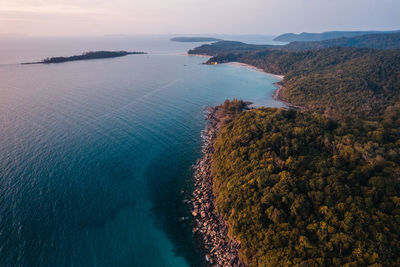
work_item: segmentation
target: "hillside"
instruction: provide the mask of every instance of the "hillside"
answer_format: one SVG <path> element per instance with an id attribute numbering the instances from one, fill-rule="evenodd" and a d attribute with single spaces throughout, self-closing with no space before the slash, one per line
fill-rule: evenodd
<path id="1" fill-rule="evenodd" d="M 353 37 L 370 34 L 377 34 L 394 33 L 399 31 L 328 31 L 330 32 L 316 33 L 309 33 L 305 32 L 298 34 L 293 33 L 289 33 L 283 34 L 275 38 L 274 41 L 289 42 L 293 42 L 297 41 L 304 42 L 317 41 L 321 41 L 331 39 L 335 39 L 345 37 Z"/>
<path id="2" fill-rule="evenodd" d="M 400 141 L 400 49 L 380 49 L 345 47 L 336 47 L 305 49 L 288 49 L 231 42 L 222 42 L 193 49 L 190 53 L 201 53 L 213 56 L 207 63 L 211 64 L 237 61 L 255 66 L 267 72 L 286 75 L 282 82 L 284 99 L 294 104 L 305 107 L 305 111 L 263 108 L 233 114 L 226 124 L 220 127 L 212 150 L 211 173 L 216 210 L 229 225 L 229 235 L 240 242 L 239 258 L 250 266 L 400 266 Z M 365 41 L 370 45 L 380 38 L 361 36 L 347 39 L 359 39 L 358 46 Z M 227 100 L 221 107 L 230 106 Z"/>
<path id="3" fill-rule="evenodd" d="M 236 61 L 252 65 L 271 73 L 285 75 L 284 79 L 281 83 L 285 89 L 283 93 L 284 99 L 296 105 L 303 106 L 332 117 L 339 118 L 349 115 L 354 115 L 364 117 L 374 117 L 383 113 L 385 106 L 394 104 L 400 97 L 400 50 L 383 50 L 352 48 L 330 48 L 301 51 L 290 51 L 278 49 L 264 49 L 260 46 L 250 45 L 247 51 L 245 45 L 237 44 L 232 44 L 230 49 L 224 49 L 219 45 L 218 49 L 212 50 L 213 46 L 203 46 L 190 52 L 192 53 L 200 52 L 214 56 L 207 63 L 223 63 Z"/>
<path id="4" fill-rule="evenodd" d="M 268 49 L 272 49 L 280 46 L 268 45 L 262 45 L 248 44 L 236 41 L 220 41 L 212 44 L 205 44 L 201 46 L 194 49 L 188 51 L 188 54 L 200 54 L 204 55 L 215 56 L 221 54 L 234 53 L 238 53 Z"/>
<path id="5" fill-rule="evenodd" d="M 212 160 L 212 172 L 217 209 L 230 226 L 230 234 L 241 241 L 241 258 L 251 266 L 365 266 L 375 264 L 379 266 L 400 266 L 400 183 L 398 179 L 400 172 L 400 109 L 398 105 L 392 109 L 388 109 L 378 122 L 373 124 L 356 120 L 332 121 L 324 117 L 306 112 L 289 111 L 278 109 L 261 109 L 244 112 L 222 128 L 214 145 L 215 151 Z"/>
<path id="6" fill-rule="evenodd" d="M 206 54 L 211 56 L 215 56 L 221 54 L 256 51 L 259 51 L 268 49 L 288 51 L 293 51 L 312 50 L 324 48 L 341 47 L 367 48 L 380 49 L 396 49 L 400 48 L 400 33 L 384 34 L 373 34 L 347 38 L 342 38 L 322 41 L 308 42 L 294 42 L 284 45 L 256 45 L 233 41 L 222 41 L 211 44 L 206 44 L 188 51 L 189 54 Z"/>
<path id="7" fill-rule="evenodd" d="M 364 48 L 387 49 L 393 49 L 400 48 L 400 32 L 396 33 L 388 34 L 371 34 L 348 38 L 349 37 L 343 37 L 338 39 L 334 39 L 317 42 L 293 42 L 289 44 L 284 46 L 287 50 L 301 50 L 314 49 L 334 47 L 351 47 Z"/>

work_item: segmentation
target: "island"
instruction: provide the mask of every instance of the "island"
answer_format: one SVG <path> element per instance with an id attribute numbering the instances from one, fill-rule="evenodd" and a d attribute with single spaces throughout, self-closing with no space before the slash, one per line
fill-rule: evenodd
<path id="1" fill-rule="evenodd" d="M 235 41 L 220 41 L 210 44 L 206 44 L 188 51 L 188 54 L 199 54 L 211 56 L 223 56 L 226 60 L 229 56 L 231 61 L 239 55 L 243 55 L 245 53 L 255 52 L 259 51 L 264 53 L 268 52 L 272 53 L 285 54 L 284 52 L 291 51 L 310 51 L 325 48 L 350 47 L 359 48 L 384 49 L 386 50 L 391 49 L 400 49 L 400 32 L 388 34 L 369 34 L 352 37 L 345 37 L 321 41 L 303 42 L 296 41 L 283 45 L 269 45 L 251 44 Z"/>
<path id="2" fill-rule="evenodd" d="M 304 32 L 299 34 L 291 33 L 287 33 L 280 35 L 274 39 L 274 41 L 287 42 L 302 41 L 300 42 L 320 41 L 345 37 L 353 37 L 371 34 L 389 34 L 398 32 L 400 31 L 328 31 L 330 32 L 316 33 L 312 33 Z"/>
<path id="3" fill-rule="evenodd" d="M 246 102 L 235 99 L 208 110 L 208 126 L 201 134 L 204 139 L 203 156 L 198 160 L 194 174 L 194 187 L 191 205 L 194 222 L 193 233 L 200 236 L 206 253 L 205 257 L 210 265 L 235 266 L 400 266 L 400 49 L 392 49 L 400 44 L 397 33 L 389 35 L 375 34 L 342 39 L 333 42 L 336 46 L 319 48 L 320 42 L 312 43 L 299 49 L 281 48 L 250 45 L 235 42 L 210 44 L 191 50 L 189 54 L 203 54 L 211 56 L 206 64 L 241 62 L 284 77 L 279 83 L 278 99 L 300 108 L 265 108 L 249 109 Z M 346 47 L 350 43 L 354 43 L 354 47 Z"/>
<path id="4" fill-rule="evenodd" d="M 169 40 L 177 42 L 212 42 L 221 41 L 221 39 L 210 37 L 175 37 Z"/>
<path id="5" fill-rule="evenodd" d="M 53 57 L 47 58 L 39 62 L 21 63 L 24 64 L 42 64 L 61 63 L 73 61 L 87 60 L 100 59 L 110 58 L 121 57 L 129 55 L 148 54 L 144 52 L 138 52 L 116 51 L 94 51 L 92 52 L 87 52 L 80 55 L 76 55 L 68 57 Z"/>

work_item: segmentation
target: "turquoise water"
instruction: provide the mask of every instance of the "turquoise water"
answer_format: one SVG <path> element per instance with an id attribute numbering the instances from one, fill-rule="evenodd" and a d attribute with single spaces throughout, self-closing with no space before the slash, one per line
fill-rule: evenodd
<path id="1" fill-rule="evenodd" d="M 182 55 L 188 44 L 170 44 L 165 40 L 142 40 L 141 45 L 152 47 L 150 55 L 136 55 L 112 59 L 73 62 L 54 65 L 24 65 L 10 64 L 13 60 L 19 63 L 22 52 L 13 57 L 8 54 L 7 63 L 0 66 L 0 266 L 195 266 L 201 263 L 202 257 L 191 235 L 189 220 L 179 221 L 189 213 L 183 201 L 188 196 L 191 183 L 191 166 L 200 155 L 200 132 L 205 126 L 204 107 L 221 103 L 227 98 L 239 98 L 252 101 L 259 105 L 282 106 L 272 99 L 276 78 L 247 68 L 227 65 L 209 66 L 201 64 L 206 58 Z M 28 59 L 42 58 L 43 50 L 38 51 Z M 114 47 L 120 50 L 129 44 Z"/>

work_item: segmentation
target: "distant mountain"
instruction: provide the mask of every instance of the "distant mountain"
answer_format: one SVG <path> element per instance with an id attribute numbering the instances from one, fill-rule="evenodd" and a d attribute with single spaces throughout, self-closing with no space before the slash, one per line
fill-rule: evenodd
<path id="1" fill-rule="evenodd" d="M 206 44 L 189 51 L 189 54 L 202 54 L 212 56 L 216 56 L 224 54 L 226 60 L 229 53 L 229 60 L 231 61 L 235 59 L 235 54 L 245 52 L 260 51 L 268 49 L 271 50 L 282 50 L 295 51 L 312 50 L 325 48 L 344 47 L 362 48 L 383 49 L 400 49 L 400 32 L 396 33 L 388 34 L 371 34 L 348 38 L 345 37 L 336 39 L 313 42 L 292 42 L 286 45 L 256 45 L 233 41 L 222 41 L 211 44 Z"/>
<path id="2" fill-rule="evenodd" d="M 304 50 L 325 48 L 336 47 L 352 47 L 363 48 L 386 49 L 393 49 L 400 48 L 400 32 L 395 33 L 387 34 L 371 34 L 353 37 L 350 38 L 346 37 L 335 39 L 313 42 L 293 42 L 283 46 L 287 49 L 292 50 Z"/>
<path id="3" fill-rule="evenodd" d="M 299 41 L 301 42 L 320 41 L 345 37 L 353 37 L 370 34 L 378 34 L 395 33 L 400 31 L 329 31 L 331 32 L 315 33 L 310 33 L 304 32 L 300 34 L 289 33 L 283 34 L 275 38 L 274 41 L 288 42 L 292 42 Z"/>
<path id="4" fill-rule="evenodd" d="M 266 49 L 278 47 L 280 47 L 281 46 L 267 45 L 260 45 L 248 44 L 236 41 L 221 41 L 211 44 L 205 44 L 201 46 L 191 50 L 189 50 L 188 54 L 200 54 L 212 56 L 215 56 L 221 53 L 226 53 L 224 52 L 233 53 L 244 52 L 261 50 Z"/>
<path id="5" fill-rule="evenodd" d="M 210 37 L 175 37 L 169 40 L 179 42 L 208 42 L 221 41 L 221 39 Z"/>

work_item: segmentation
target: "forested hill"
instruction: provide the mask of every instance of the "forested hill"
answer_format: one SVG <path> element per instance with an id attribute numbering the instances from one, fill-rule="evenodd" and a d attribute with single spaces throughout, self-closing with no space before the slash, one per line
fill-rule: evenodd
<path id="1" fill-rule="evenodd" d="M 213 56 L 223 53 L 230 53 L 245 52 L 269 49 L 296 51 L 318 49 L 322 48 L 341 47 L 369 48 L 380 49 L 395 49 L 400 48 L 400 32 L 389 34 L 371 34 L 348 38 L 346 37 L 331 40 L 308 42 L 294 42 L 284 45 L 262 45 L 246 44 L 241 42 L 229 41 L 222 41 L 211 44 L 206 44 L 189 51 L 189 54 L 205 54 Z"/>
<path id="2" fill-rule="evenodd" d="M 210 44 L 205 44 L 201 46 L 194 49 L 188 51 L 188 54 L 194 54 L 214 56 L 221 54 L 232 53 L 241 53 L 246 52 L 263 50 L 277 48 L 273 45 L 262 45 L 248 44 L 236 41 L 220 41 Z"/>
<path id="3" fill-rule="evenodd" d="M 399 31 L 329 31 L 331 32 L 315 33 L 310 33 L 304 32 L 300 34 L 289 33 L 283 34 L 275 38 L 274 41 L 289 42 L 302 41 L 300 42 L 320 41 L 345 37 L 352 37 L 370 34 L 379 34 L 394 33 Z"/>
<path id="4" fill-rule="evenodd" d="M 400 105 L 386 110 L 376 124 L 354 119 L 334 121 L 320 115 L 292 110 L 274 109 L 259 109 L 248 111 L 236 116 L 232 121 L 222 128 L 214 145 L 215 151 L 212 161 L 212 172 L 217 210 L 230 224 L 230 234 L 241 241 L 241 258 L 250 266 L 400 266 L 400 154 Z"/>
<path id="5" fill-rule="evenodd" d="M 268 46 L 247 45 L 235 42 L 222 42 L 194 49 L 190 52 L 214 56 L 207 63 L 222 63 L 236 61 L 252 65 L 271 73 L 286 75 L 281 83 L 284 87 L 283 98 L 294 104 L 306 107 L 305 111 L 260 108 L 236 114 L 220 130 L 215 143 L 211 166 L 216 209 L 228 223 L 230 234 L 241 242 L 240 258 L 250 266 L 400 266 L 400 64 L 400 49 L 380 49 L 345 47 L 302 49 L 285 49 Z M 371 35 L 372 39 L 365 41 L 371 45 L 380 39 Z M 226 102 L 221 108 L 235 106 L 237 102 Z"/>
<path id="6" fill-rule="evenodd" d="M 366 48 L 387 49 L 391 49 L 400 48 L 400 32 L 396 33 L 390 34 L 373 34 L 365 35 L 354 37 L 349 38 L 345 37 L 337 39 L 328 40 L 317 42 L 293 42 L 289 44 L 284 46 L 285 49 L 292 50 L 303 50 L 320 48 L 339 47 L 351 47 Z"/>
<path id="7" fill-rule="evenodd" d="M 330 48 L 302 51 L 293 51 L 270 49 L 256 49 L 257 46 L 250 45 L 251 49 L 247 52 L 244 45 L 232 45 L 232 49 L 223 50 L 221 44 L 217 44 L 218 49 L 213 51 L 213 46 L 203 46 L 190 52 L 214 55 L 207 63 L 222 63 L 236 61 L 252 65 L 271 73 L 285 75 L 285 79 L 281 82 L 284 87 L 283 98 L 292 103 L 327 115 L 336 118 L 352 115 L 371 118 L 381 115 L 386 107 L 399 101 L 400 93 L 400 49 L 388 50 L 349 48 Z"/>

